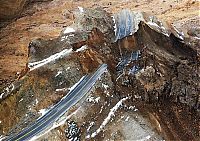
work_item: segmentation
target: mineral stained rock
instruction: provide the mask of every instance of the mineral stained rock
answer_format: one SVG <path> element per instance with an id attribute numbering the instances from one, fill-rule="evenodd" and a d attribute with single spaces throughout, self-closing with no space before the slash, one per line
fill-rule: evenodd
<path id="1" fill-rule="evenodd" d="M 6 135 L 10 135 L 18 132 L 35 120 L 39 115 L 38 111 L 47 107 L 43 107 L 43 105 L 51 105 L 59 101 L 76 82 L 84 75 L 95 71 L 98 66 L 103 63 L 108 64 L 108 70 L 95 85 L 95 86 L 88 95 L 66 114 L 72 116 L 66 118 L 64 114 L 63 118 L 69 119 L 76 122 L 76 130 L 79 126 L 81 131 L 80 138 L 82 140 L 148 140 L 199 140 L 199 117 L 200 101 L 199 97 L 200 85 L 199 49 L 198 51 L 199 38 L 195 36 L 185 35 L 178 31 L 172 26 L 159 21 L 156 17 L 143 13 L 124 10 L 113 16 L 100 8 L 96 9 L 79 9 L 75 14 L 75 22 L 61 33 L 59 37 L 50 40 L 40 39 L 33 40 L 28 46 L 29 52 L 29 61 L 25 70 L 21 75 L 18 81 L 13 84 L 13 88 L 5 89 L 1 94 L 2 100 L 0 106 L 0 119 L 3 123 L 0 127 L 0 133 Z M 58 140 L 66 140 L 65 129 L 72 130 L 66 121 L 63 125 L 53 130 L 39 139 Z"/>

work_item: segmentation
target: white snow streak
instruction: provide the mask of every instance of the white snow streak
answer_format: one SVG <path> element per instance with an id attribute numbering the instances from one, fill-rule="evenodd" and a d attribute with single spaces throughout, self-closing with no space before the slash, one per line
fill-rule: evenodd
<path id="1" fill-rule="evenodd" d="M 105 90 L 106 88 L 106 90 L 110 87 L 107 85 L 102 83 L 102 88 L 103 86 Z"/>
<path id="2" fill-rule="evenodd" d="M 62 89 L 56 89 L 56 92 L 62 91 L 66 91 L 68 89 L 64 88 L 60 88 Z"/>
<path id="3" fill-rule="evenodd" d="M 6 93 L 1 93 L 0 98 L 1 99 L 4 97 L 2 96 Z"/>
<path id="4" fill-rule="evenodd" d="M 74 34 L 69 34 L 71 35 L 66 35 L 61 37 L 61 41 L 63 41 L 69 37 L 74 37 Z"/>
<path id="5" fill-rule="evenodd" d="M 95 98 L 91 96 L 90 95 L 87 99 L 88 102 L 97 103 L 99 102 L 100 98 L 100 97 Z"/>
<path id="6" fill-rule="evenodd" d="M 169 37 L 169 35 L 166 30 L 164 26 L 160 26 L 154 22 L 147 22 L 148 25 L 156 28 L 160 30 L 161 32 L 162 33 L 168 37 Z"/>
<path id="7" fill-rule="evenodd" d="M 62 75 L 62 71 L 59 70 L 55 76 L 56 77 L 60 75 L 61 73 Z"/>
<path id="8" fill-rule="evenodd" d="M 62 51 L 53 55 L 52 55 L 49 57 L 40 61 L 35 62 L 31 63 L 28 64 L 29 69 L 30 67 L 30 71 L 31 71 L 44 65 L 56 60 L 56 59 L 61 58 L 72 53 L 73 51 L 73 49 L 71 48 L 69 49 L 65 49 Z"/>
<path id="9" fill-rule="evenodd" d="M 0 141 L 4 141 L 2 140 L 6 139 L 6 136 L 0 135 Z"/>
<path id="10" fill-rule="evenodd" d="M 21 98 L 19 102 L 23 101 L 23 98 Z"/>
<path id="11" fill-rule="evenodd" d="M 35 102 L 36 106 L 38 103 L 38 99 L 36 99 Z"/>
<path id="12" fill-rule="evenodd" d="M 110 111 L 108 115 L 104 120 L 98 129 L 90 135 L 88 135 L 87 134 L 86 139 L 90 138 L 94 138 L 106 125 L 108 123 L 112 116 L 114 116 L 114 114 L 117 110 L 122 104 L 122 102 L 128 99 L 128 97 L 122 99 L 111 109 L 110 110 Z"/>
<path id="13" fill-rule="evenodd" d="M 184 40 L 184 33 L 179 31 L 173 24 L 172 26 L 177 33 L 177 36 L 182 40 Z"/>
<path id="14" fill-rule="evenodd" d="M 64 34 L 71 33 L 71 32 L 75 32 L 75 30 L 71 27 L 67 27 L 64 32 Z"/>
<path id="15" fill-rule="evenodd" d="M 42 116 L 46 114 L 46 113 L 49 111 L 45 109 L 41 109 L 40 108 L 39 113 L 43 115 Z"/>
<path id="16" fill-rule="evenodd" d="M 85 45 L 80 48 L 75 51 L 78 52 L 79 52 L 84 50 L 88 48 L 87 47 L 89 46 Z"/>
<path id="17" fill-rule="evenodd" d="M 113 25 L 115 34 L 116 36 L 117 30 L 116 22 L 114 16 L 111 16 L 114 23 L 114 27 Z"/>
<path id="18" fill-rule="evenodd" d="M 124 120 L 127 121 L 128 121 L 130 117 L 129 116 Z"/>
<path id="19" fill-rule="evenodd" d="M 71 115 L 72 117 L 75 113 L 76 115 L 76 113 L 79 109 L 78 107 L 78 109 L 69 115 L 70 116 L 64 117 L 65 116 L 62 117 L 51 126 L 52 127 L 47 130 L 43 132 L 37 136 L 34 136 L 34 137 L 30 139 L 30 141 L 34 141 L 38 139 L 40 137 L 44 135 L 50 131 L 64 124 L 65 124 L 66 120 L 69 120 L 67 119 L 71 118 Z"/>
<path id="20" fill-rule="evenodd" d="M 70 67 L 67 67 L 66 71 L 71 69 L 70 68 Z"/>
<path id="21" fill-rule="evenodd" d="M 89 132 L 89 131 L 94 124 L 94 122 L 92 121 L 87 129 L 87 132 Z"/>
<path id="22" fill-rule="evenodd" d="M 8 93 L 13 91 L 15 88 L 14 84 L 11 84 L 11 85 L 5 88 L 3 93 L 0 94 L 0 99 L 4 98 L 3 97 L 3 95 L 8 94 Z"/>

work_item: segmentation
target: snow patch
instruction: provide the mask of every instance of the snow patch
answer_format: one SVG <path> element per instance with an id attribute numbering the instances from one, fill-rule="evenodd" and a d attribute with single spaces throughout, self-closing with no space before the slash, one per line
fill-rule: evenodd
<path id="1" fill-rule="evenodd" d="M 61 41 L 64 41 L 65 40 L 65 36 L 64 35 L 61 39 Z"/>
<path id="2" fill-rule="evenodd" d="M 82 12 L 83 14 L 84 10 L 83 7 L 79 7 L 78 5 L 78 8 L 81 14 Z"/>
<path id="3" fill-rule="evenodd" d="M 114 30 L 116 36 L 117 30 L 116 22 L 114 16 L 111 16 L 114 24 L 113 28 L 114 26 Z"/>
<path id="4" fill-rule="evenodd" d="M 102 113 L 104 106 L 101 106 L 100 112 L 98 113 Z"/>
<path id="5" fill-rule="evenodd" d="M 0 135 L 0 141 L 4 141 L 2 140 L 6 139 L 6 136 Z"/>
<path id="6" fill-rule="evenodd" d="M 74 37 L 74 34 L 69 34 L 71 35 L 66 35 L 61 37 L 61 41 L 63 41 L 69 37 Z"/>
<path id="7" fill-rule="evenodd" d="M 110 87 L 109 86 L 103 83 L 102 84 L 102 88 L 103 86 L 106 90 Z"/>
<path id="8" fill-rule="evenodd" d="M 60 89 L 56 89 L 56 92 L 62 91 L 66 91 L 68 89 L 66 88 L 62 88 Z"/>
<path id="9" fill-rule="evenodd" d="M 19 102 L 23 101 L 23 98 L 21 98 Z"/>
<path id="10" fill-rule="evenodd" d="M 103 83 L 102 84 L 103 89 L 104 87 L 104 93 L 107 95 L 105 96 L 110 96 L 110 94 L 108 90 L 109 86 Z"/>
<path id="11" fill-rule="evenodd" d="M 94 124 L 94 122 L 91 122 L 88 128 L 87 127 L 87 132 L 89 132 L 89 131 Z"/>
<path id="12" fill-rule="evenodd" d="M 62 75 L 62 71 L 59 70 L 55 76 L 56 77 L 60 75 L 61 73 Z"/>
<path id="13" fill-rule="evenodd" d="M 0 98 L 1 99 L 4 97 L 2 96 L 6 93 L 2 92 L 4 93 L 1 93 Z"/>
<path id="14" fill-rule="evenodd" d="M 35 103 L 36 106 L 38 104 L 38 100 L 36 98 Z"/>
<path id="15" fill-rule="evenodd" d="M 152 27 L 154 27 L 161 31 L 161 33 L 167 36 L 168 38 L 169 36 L 169 35 L 166 30 L 164 26 L 160 26 L 154 22 L 147 22 L 148 25 Z"/>
<path id="16" fill-rule="evenodd" d="M 64 116 L 59 119 L 58 121 L 54 122 L 52 126 L 50 126 L 52 127 L 47 130 L 43 132 L 37 136 L 34 136 L 34 137 L 30 139 L 30 141 L 34 141 L 38 139 L 40 137 L 44 135 L 50 131 L 64 124 L 65 124 L 66 120 L 69 120 L 67 119 L 71 118 L 71 115 L 72 116 L 77 113 L 77 112 L 79 109 L 78 107 L 78 109 L 69 115 L 70 116 L 65 117 Z"/>
<path id="17" fill-rule="evenodd" d="M 124 120 L 127 121 L 128 121 L 130 117 L 129 116 Z"/>
<path id="18" fill-rule="evenodd" d="M 64 32 L 64 34 L 71 33 L 71 32 L 75 32 L 75 30 L 71 27 L 67 27 Z"/>
<path id="19" fill-rule="evenodd" d="M 48 111 L 49 110 L 44 109 L 40 109 L 39 112 L 42 116 L 46 114 Z"/>
<path id="20" fill-rule="evenodd" d="M 95 98 L 91 96 L 90 95 L 87 99 L 88 102 L 97 103 L 100 101 L 100 97 Z"/>
<path id="21" fill-rule="evenodd" d="M 88 48 L 88 47 L 89 46 L 85 45 L 80 48 L 76 50 L 76 52 L 80 52 Z"/>
<path id="22" fill-rule="evenodd" d="M 200 40 L 200 37 L 196 37 L 196 36 L 193 38 Z"/>
<path id="23" fill-rule="evenodd" d="M 13 83 L 7 87 L 3 90 L 4 92 L 0 94 L 0 99 L 2 99 L 4 95 L 5 95 L 13 91 L 15 88 L 14 84 Z"/>
<path id="24" fill-rule="evenodd" d="M 177 36 L 182 40 L 184 40 L 184 33 L 179 31 L 173 24 L 172 26 L 177 33 Z"/>
<path id="25" fill-rule="evenodd" d="M 159 25 L 154 22 L 147 22 L 148 25 L 155 27 L 159 29 L 161 28 L 158 26 Z"/>
<path id="26" fill-rule="evenodd" d="M 94 100 L 98 103 L 100 99 L 100 97 L 98 97 Z"/>
<path id="27" fill-rule="evenodd" d="M 110 111 L 108 115 L 104 120 L 98 129 L 90 135 L 88 135 L 87 134 L 86 139 L 90 138 L 94 138 L 107 124 L 110 120 L 112 116 L 113 117 L 115 113 L 122 104 L 122 102 L 128 99 L 128 97 L 126 97 L 122 99 L 111 109 L 110 110 Z"/>
<path id="28" fill-rule="evenodd" d="M 128 109 L 133 110 L 135 109 L 135 106 L 129 106 Z"/>
<path id="29" fill-rule="evenodd" d="M 67 67 L 66 71 L 71 69 L 70 68 L 70 67 Z"/>
<path id="30" fill-rule="evenodd" d="M 65 49 L 62 51 L 53 55 L 52 55 L 49 57 L 40 61 L 35 62 L 31 63 L 28 63 L 28 67 L 30 68 L 30 72 L 31 71 L 38 68 L 51 62 L 56 60 L 57 59 L 61 58 L 67 55 L 70 55 L 73 51 L 73 49 L 71 48 L 69 49 Z"/>

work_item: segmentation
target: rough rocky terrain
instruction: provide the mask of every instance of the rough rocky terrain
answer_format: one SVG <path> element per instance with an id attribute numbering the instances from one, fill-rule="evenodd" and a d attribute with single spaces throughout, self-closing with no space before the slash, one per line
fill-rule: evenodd
<path id="1" fill-rule="evenodd" d="M 17 78 L 19 79 L 14 82 L 17 87 L 10 96 L 1 101 L 0 106 L 0 134 L 5 135 L 18 132 L 39 117 L 39 110 L 47 108 L 61 99 L 66 93 L 67 89 L 73 85 L 85 74 L 94 72 L 99 65 L 103 63 L 108 63 L 108 70 L 95 86 L 85 99 L 69 111 L 66 115 L 73 114 L 64 125 L 53 130 L 46 135 L 41 137 L 41 140 L 65 140 L 70 137 L 69 132 L 74 129 L 81 129 L 72 137 L 84 140 L 154 140 L 199 140 L 199 94 L 200 88 L 199 83 L 200 79 L 199 56 L 199 1 L 146 1 L 111 1 L 104 0 L 91 2 L 86 0 L 82 1 L 73 1 L 67 2 L 63 0 L 53 0 L 55 1 L 39 2 L 33 3 L 25 7 L 19 18 L 0 29 L 1 35 L 0 40 L 1 44 L 0 71 L 1 83 L 0 90 L 4 88 Z M 124 8 L 128 8 L 132 10 L 145 12 L 144 17 L 146 21 L 140 23 L 137 32 L 132 35 L 115 42 L 114 37 L 114 24 L 111 15 L 118 12 Z M 64 58 L 53 63 L 35 69 L 29 64 L 39 61 L 65 49 L 73 48 L 74 51 L 85 45 L 86 49 L 75 52 Z M 164 26 L 168 28 L 166 32 L 147 23 L 152 20 L 148 15 L 155 15 L 164 22 Z M 89 17 L 81 16 L 77 18 L 78 6 L 93 8 L 87 11 Z M 61 32 L 68 25 L 77 31 L 74 34 Z M 109 115 L 113 108 L 114 116 L 112 113 L 108 123 L 104 122 Z M 152 22 L 157 24 L 161 27 L 158 20 L 153 18 Z M 101 9 L 95 8 L 101 5 L 105 11 Z M 163 35 L 169 31 L 170 37 Z M 30 70 L 28 69 L 27 63 L 28 61 Z M 116 105 L 118 109 L 114 110 Z M 130 63 L 126 62 L 127 58 Z M 175 29 L 179 29 L 178 33 Z M 71 121 L 75 121 L 75 125 Z"/>
<path id="2" fill-rule="evenodd" d="M 73 22 L 72 11 L 79 6 L 86 7 L 96 7 L 101 6 L 109 12 L 114 13 L 124 8 L 128 8 L 132 10 L 139 11 L 143 11 L 156 16 L 160 19 L 176 25 L 178 29 L 185 30 L 190 29 L 194 27 L 194 25 L 199 25 L 198 19 L 199 15 L 199 0 L 167 0 L 169 1 L 161 0 L 142 0 L 138 1 L 124 0 L 117 0 L 111 1 L 105 0 L 93 1 L 89 0 L 73 1 L 58 0 L 41 2 L 41 1 L 37 2 L 31 4 L 25 8 L 20 17 L 12 22 L 6 27 L 1 29 L 0 34 L 0 41 L 1 43 L 0 48 L 1 52 L 0 57 L 0 81 L 1 87 L 5 86 L 6 82 L 10 81 L 10 80 L 15 78 L 16 74 L 22 71 L 26 65 L 27 59 L 27 47 L 31 41 L 38 38 L 42 38 L 51 39 L 58 36 L 62 30 Z M 15 7 L 18 5 L 11 0 L 8 0 L 10 7 L 14 7 L 13 9 L 21 10 L 21 7 Z M 4 5 L 2 4 L 0 9 L 1 9 L 2 13 L 7 13 L 2 11 L 6 8 L 2 8 Z M 26 0 L 18 0 L 22 2 Z"/>

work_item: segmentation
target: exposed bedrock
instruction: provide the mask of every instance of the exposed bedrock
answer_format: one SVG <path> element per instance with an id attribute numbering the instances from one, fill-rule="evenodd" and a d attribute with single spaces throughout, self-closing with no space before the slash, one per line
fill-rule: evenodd
<path id="1" fill-rule="evenodd" d="M 22 124 L 27 117 L 30 121 L 39 116 L 37 112 L 40 108 L 45 108 L 57 102 L 66 94 L 70 87 L 76 83 L 80 78 L 86 74 L 94 72 L 100 64 L 104 63 L 108 64 L 108 71 L 103 77 L 95 86 L 87 99 L 83 104 L 79 104 L 84 112 L 80 112 L 77 116 L 73 118 L 77 124 L 81 127 L 82 134 L 81 138 L 86 139 L 83 135 L 87 136 L 88 132 L 92 136 L 95 130 L 102 130 L 100 127 L 112 107 L 115 107 L 119 101 L 128 98 L 124 105 L 135 105 L 144 117 L 148 118 L 157 132 L 161 134 L 166 140 L 198 140 L 199 136 L 199 118 L 200 100 L 199 96 L 200 88 L 200 79 L 199 54 L 198 49 L 199 39 L 188 36 L 187 38 L 181 34 L 172 27 L 167 27 L 158 20 L 144 14 L 127 10 L 123 11 L 113 18 L 110 14 L 99 8 L 95 9 L 87 9 L 80 13 L 75 13 L 76 19 L 74 23 L 61 33 L 59 37 L 50 40 L 40 39 L 33 40 L 28 46 L 29 52 L 29 62 L 17 81 L 17 86 L 3 91 L 3 99 L 0 104 L 0 115 L 4 115 L 0 119 L 4 123 L 0 128 L 1 133 L 8 134 L 18 132 L 27 125 Z M 101 132 L 96 138 L 103 140 L 105 136 L 109 138 L 111 130 L 106 129 L 110 132 L 106 134 Z M 85 127 L 89 128 L 90 122 L 95 119 L 96 125 L 93 130 L 89 132 Z M 118 117 L 128 111 L 126 108 L 121 108 L 117 113 Z M 127 139 L 128 135 L 124 133 L 122 139 Z M 25 114 L 31 113 L 35 115 L 30 117 Z M 92 99 L 93 105 L 86 103 Z M 101 99 L 99 104 L 98 96 Z M 161 137 L 156 137 L 157 141 Z M 131 125 L 135 121 L 132 120 Z M 64 132 L 63 127 L 60 128 Z"/>

